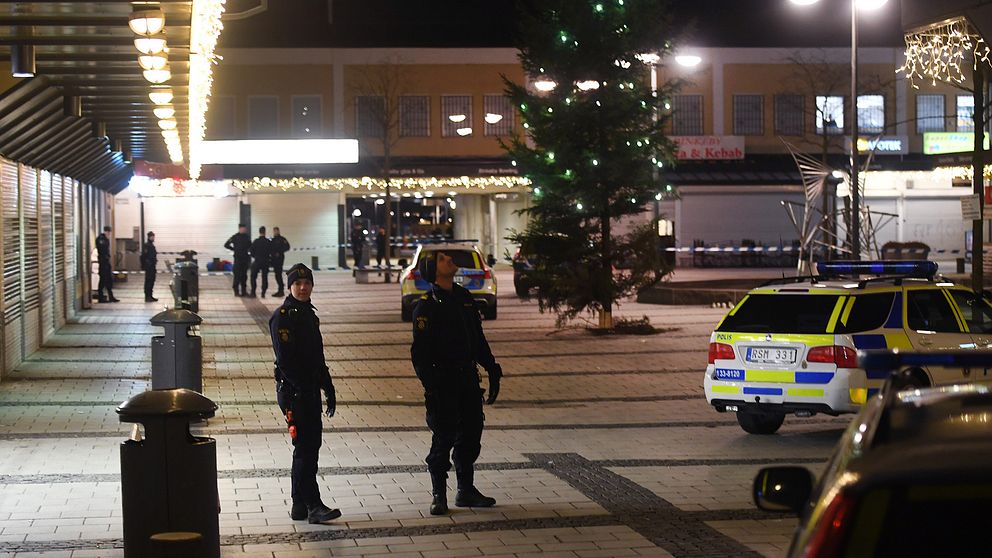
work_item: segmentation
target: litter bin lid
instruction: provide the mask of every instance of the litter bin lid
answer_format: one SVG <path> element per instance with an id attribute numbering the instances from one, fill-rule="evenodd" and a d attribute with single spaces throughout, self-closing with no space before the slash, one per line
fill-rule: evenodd
<path id="1" fill-rule="evenodd" d="M 159 313 L 150 319 L 150 323 L 154 325 L 181 324 L 200 324 L 202 320 L 198 315 L 187 309 L 177 309 L 173 308 Z"/>
<path id="2" fill-rule="evenodd" d="M 191 416 L 207 418 L 212 417 L 218 408 L 217 404 L 196 391 L 183 388 L 178 389 L 158 390 L 147 391 L 135 396 L 118 406 L 116 410 L 123 422 L 134 422 L 127 419 L 133 419 L 145 417 L 174 416 Z"/>

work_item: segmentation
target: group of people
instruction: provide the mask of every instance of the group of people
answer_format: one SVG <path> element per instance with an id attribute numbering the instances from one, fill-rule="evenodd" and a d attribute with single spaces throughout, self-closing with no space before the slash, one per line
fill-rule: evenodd
<path id="1" fill-rule="evenodd" d="M 247 225 L 239 224 L 239 231 L 226 241 L 224 248 L 234 252 L 233 276 L 233 288 L 235 296 L 257 298 L 257 280 L 261 272 L 261 297 L 265 296 L 268 289 L 268 271 L 273 270 L 278 291 L 272 295 L 278 297 L 286 296 L 282 277 L 285 254 L 291 248 L 288 240 L 280 234 L 280 227 L 273 227 L 273 238 L 266 237 L 266 227 L 262 226 L 258 228 L 259 235 L 254 241 L 249 237 Z M 251 274 L 251 289 L 249 294 L 247 288 L 248 272 L 250 268 Z"/>
<path id="2" fill-rule="evenodd" d="M 431 448 L 425 460 L 432 485 L 432 501 L 428 511 L 433 515 L 448 514 L 447 479 L 453 459 L 457 483 L 455 507 L 492 507 L 497 501 L 480 493 L 474 484 L 474 465 L 480 453 L 484 420 L 483 397 L 478 368 L 482 367 L 488 374 L 489 384 L 487 403 L 494 404 L 499 393 L 502 370 L 492 353 L 483 331 L 481 319 L 470 292 L 453 281 L 458 268 L 452 258 L 440 251 L 424 257 L 419 266 L 421 276 L 432 284 L 414 310 L 411 358 L 415 372 L 425 391 L 426 421 L 432 432 Z M 290 269 L 287 277 L 290 293 L 270 318 L 269 324 L 275 359 L 276 400 L 284 417 L 293 446 L 290 518 L 316 524 L 329 524 L 341 516 L 340 510 L 330 508 L 322 502 L 317 480 L 319 450 L 322 442 L 322 414 L 332 418 L 336 411 L 336 393 L 325 358 L 316 309 L 310 301 L 315 282 L 312 271 L 300 262 Z M 320 402 L 323 391 L 326 407 Z"/>
<path id="3" fill-rule="evenodd" d="M 362 261 L 366 235 L 366 231 L 362 227 L 361 223 L 355 222 L 351 234 L 351 243 L 352 253 L 354 260 L 354 266 L 357 268 L 365 266 Z M 377 266 L 381 268 L 383 259 L 386 259 L 387 266 L 391 265 L 386 255 L 388 238 L 384 227 L 380 226 L 376 233 L 376 254 Z"/>
<path id="4" fill-rule="evenodd" d="M 102 303 L 112 303 L 121 302 L 113 295 L 113 276 L 110 245 L 111 226 L 103 226 L 103 232 L 96 238 L 96 243 L 98 266 L 98 301 Z M 145 302 L 156 302 L 159 300 L 153 296 L 157 262 L 157 250 L 154 244 L 155 236 L 154 232 L 149 231 L 139 259 L 144 276 L 144 290 Z"/>

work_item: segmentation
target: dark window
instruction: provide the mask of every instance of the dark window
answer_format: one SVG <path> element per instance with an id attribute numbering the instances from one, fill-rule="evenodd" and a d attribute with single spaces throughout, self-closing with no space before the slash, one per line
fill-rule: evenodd
<path id="1" fill-rule="evenodd" d="M 249 117 L 248 134 L 250 138 L 267 139 L 278 138 L 279 134 L 278 109 L 278 98 L 274 96 L 266 96 L 262 97 L 249 97 Z"/>
<path id="2" fill-rule="evenodd" d="M 429 115 L 430 109 L 430 97 L 426 96 L 401 96 L 399 100 L 400 122 L 400 137 L 430 137 Z"/>
<path id="3" fill-rule="evenodd" d="M 322 137 L 323 132 L 322 127 L 321 100 L 321 96 L 294 96 L 292 101 L 293 107 L 293 113 L 292 124 L 293 136 L 297 138 L 317 138 Z"/>
<path id="4" fill-rule="evenodd" d="M 786 136 L 801 136 L 805 134 L 804 117 L 804 95 L 782 94 L 775 96 L 775 126 L 776 134 Z"/>
<path id="5" fill-rule="evenodd" d="M 764 134 L 763 123 L 763 95 L 733 95 L 733 127 L 735 135 L 750 136 L 759 136 Z"/>
<path id="6" fill-rule="evenodd" d="M 880 134 L 884 131 L 885 125 L 884 95 L 858 95 L 858 127 L 860 132 L 872 134 Z"/>
<path id="7" fill-rule="evenodd" d="M 512 105 L 510 99 L 502 95 L 484 95 L 484 124 L 485 136 L 505 136 L 511 134 L 514 126 Z"/>
<path id="8" fill-rule="evenodd" d="M 957 290 L 948 290 L 957 305 L 968 326 L 970 333 L 992 333 L 992 309 L 986 300 L 976 297 L 973 293 Z"/>
<path id="9" fill-rule="evenodd" d="M 473 131 L 472 126 L 472 96 L 442 96 L 441 101 L 442 137 L 464 137 L 472 135 Z"/>
<path id="10" fill-rule="evenodd" d="M 385 116 L 385 102 L 383 97 L 379 96 L 360 96 L 356 98 L 356 133 L 359 138 L 380 138 L 384 137 Z"/>
<path id="11" fill-rule="evenodd" d="M 480 269 L 480 263 L 477 258 L 475 252 L 468 250 L 443 250 L 442 252 L 453 259 L 456 266 L 460 268 L 473 269 Z M 418 266 L 420 259 L 429 252 L 422 252 L 421 257 L 418 261 Z"/>
<path id="12" fill-rule="evenodd" d="M 945 99 L 944 95 L 936 94 L 922 94 L 916 96 L 916 111 L 917 133 L 921 134 L 929 132 L 944 132 L 946 128 L 945 107 Z"/>
<path id="13" fill-rule="evenodd" d="M 894 297 L 894 293 L 877 293 L 873 294 L 860 295 L 853 297 L 854 301 L 851 307 L 851 311 L 845 324 L 842 315 L 836 329 L 836 333 L 857 333 L 881 328 L 889 315 Z"/>
<path id="14" fill-rule="evenodd" d="M 909 328 L 918 331 L 949 332 L 960 332 L 952 307 L 941 290 L 931 289 L 925 290 L 908 291 L 907 299 L 907 319 Z"/>
<path id="15" fill-rule="evenodd" d="M 675 95 L 673 98 L 673 135 L 681 136 L 688 135 L 703 135 L 703 99 L 702 95 Z"/>
<path id="16" fill-rule="evenodd" d="M 728 314 L 717 331 L 743 333 L 781 333 L 814 334 L 825 333 L 828 322 L 840 295 L 773 294 L 751 294 L 732 316 Z"/>
<path id="17" fill-rule="evenodd" d="M 235 117 L 236 113 L 235 104 L 235 97 L 231 96 L 220 96 L 211 98 L 207 116 L 208 120 L 207 133 L 209 139 L 236 139 L 236 134 Z"/>

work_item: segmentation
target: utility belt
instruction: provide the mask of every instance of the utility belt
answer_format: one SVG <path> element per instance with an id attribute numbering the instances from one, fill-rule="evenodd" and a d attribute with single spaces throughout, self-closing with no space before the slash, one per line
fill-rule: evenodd
<path id="1" fill-rule="evenodd" d="M 478 365 L 475 361 L 468 362 L 444 364 L 438 366 L 438 369 L 446 372 L 455 373 L 478 373 Z"/>
<path id="2" fill-rule="evenodd" d="M 302 396 L 306 395 L 306 393 L 298 393 L 290 383 L 284 380 L 278 368 L 279 367 L 274 367 L 274 375 L 276 392 L 293 397 Z M 315 395 L 319 395 L 320 390 L 320 386 L 313 386 L 310 390 L 311 394 Z M 305 387 L 303 391 L 307 391 Z"/>

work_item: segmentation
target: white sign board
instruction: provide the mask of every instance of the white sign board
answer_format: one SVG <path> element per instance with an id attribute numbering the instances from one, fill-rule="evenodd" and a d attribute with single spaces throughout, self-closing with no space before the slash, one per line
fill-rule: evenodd
<path id="1" fill-rule="evenodd" d="M 357 163 L 359 159 L 359 148 L 358 139 L 292 139 L 288 140 L 215 140 L 201 142 L 201 163 L 206 164 L 341 164 Z"/>
<path id="2" fill-rule="evenodd" d="M 982 219 L 979 195 L 974 194 L 972 195 L 962 196 L 961 198 L 962 218 L 966 221 L 972 221 Z"/>
<path id="3" fill-rule="evenodd" d="M 670 137 L 677 145 L 677 160 L 726 160 L 745 159 L 745 138 L 741 136 L 674 136 Z"/>

